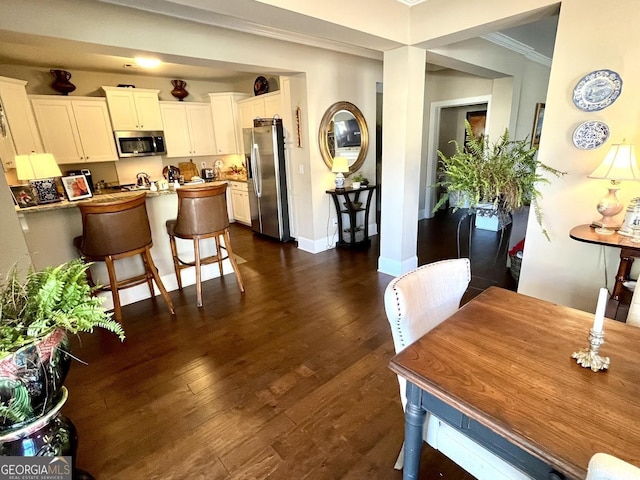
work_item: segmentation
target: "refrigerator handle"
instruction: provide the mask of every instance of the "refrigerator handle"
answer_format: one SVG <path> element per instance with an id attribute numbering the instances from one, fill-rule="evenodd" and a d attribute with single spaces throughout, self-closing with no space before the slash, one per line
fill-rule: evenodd
<path id="1" fill-rule="evenodd" d="M 254 185 L 254 189 L 256 197 L 260 198 L 262 193 L 261 188 L 262 188 L 261 179 L 259 168 L 260 161 L 258 145 L 254 142 L 252 146 L 251 159 L 251 165 L 253 181 Z"/>

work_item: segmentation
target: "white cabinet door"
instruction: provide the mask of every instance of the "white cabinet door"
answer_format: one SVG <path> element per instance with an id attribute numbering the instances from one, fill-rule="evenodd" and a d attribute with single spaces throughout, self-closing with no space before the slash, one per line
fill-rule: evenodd
<path id="1" fill-rule="evenodd" d="M 52 154 L 58 164 L 80 163 L 85 161 L 84 154 L 76 125 L 72 104 L 70 100 L 52 96 L 45 96 L 41 97 L 32 97 L 32 104 L 44 145 L 45 151 Z"/>
<path id="2" fill-rule="evenodd" d="M 215 141 L 213 131 L 213 123 L 210 105 L 205 103 L 192 104 L 172 102 L 159 102 L 164 126 L 164 132 L 167 151 L 167 157 L 188 157 L 215 154 Z"/>
<path id="3" fill-rule="evenodd" d="M 118 157 L 114 138 L 111 126 L 106 100 L 102 98 L 90 98 L 92 99 L 81 100 L 73 99 L 72 104 L 77 128 L 86 162 L 118 161 Z"/>
<path id="4" fill-rule="evenodd" d="M 210 105 L 206 104 L 185 104 L 186 109 L 188 125 L 191 143 L 191 156 L 213 155 L 216 153 L 216 149 L 214 136 L 212 115 Z"/>
<path id="5" fill-rule="evenodd" d="M 258 117 L 261 118 L 265 118 L 266 113 L 264 100 L 259 97 L 244 100 L 239 103 L 241 115 L 242 128 L 253 128 L 253 119 Z"/>
<path id="6" fill-rule="evenodd" d="M 53 96 L 30 96 L 34 111 L 46 151 L 53 154 L 58 164 L 110 161 L 117 161 L 118 159 L 110 123 L 106 100 L 102 98 L 89 97 L 85 98 L 64 98 Z"/>
<path id="7" fill-rule="evenodd" d="M 0 99 L 6 119 L 10 129 L 14 147 L 17 154 L 28 154 L 32 152 L 44 152 L 43 147 L 34 115 L 28 98 L 26 92 L 26 82 L 5 77 L 0 77 Z"/>
<path id="8" fill-rule="evenodd" d="M 279 92 L 272 94 L 274 95 L 265 96 L 264 100 L 265 108 L 265 118 L 273 118 L 277 116 L 282 117 L 282 111 L 281 96 Z"/>
<path id="9" fill-rule="evenodd" d="M 248 94 L 234 93 L 217 93 L 213 94 L 209 94 L 213 118 L 213 123 L 216 145 L 216 154 L 237 154 L 243 152 L 242 127 L 240 120 L 240 114 L 238 106 L 238 101 L 248 97 Z"/>
<path id="10" fill-rule="evenodd" d="M 230 183 L 233 208 L 233 213 L 235 221 L 248 225 L 251 225 L 251 218 L 248 194 L 248 190 L 246 182 L 237 182 L 231 181 Z"/>
<path id="11" fill-rule="evenodd" d="M 16 156 L 15 148 L 11 134 L 9 126 L 5 125 L 3 130 L 0 128 L 0 160 L 2 163 L 3 168 L 5 172 L 12 168 L 16 168 L 15 161 L 15 154 Z"/>
<path id="12" fill-rule="evenodd" d="M 163 131 L 163 123 L 159 103 L 157 91 L 135 91 L 133 93 L 135 106 L 139 124 L 139 129 L 149 131 Z"/>
<path id="13" fill-rule="evenodd" d="M 135 89 L 120 87 L 106 87 L 102 87 L 106 94 L 113 130 L 120 131 L 125 130 L 145 130 L 150 131 L 159 130 L 163 130 L 163 124 L 158 97 L 158 90 L 140 89 Z"/>
<path id="14" fill-rule="evenodd" d="M 191 144 L 188 127 L 186 110 L 182 105 L 171 102 L 161 102 L 160 107 L 163 119 L 165 140 L 167 152 L 167 157 L 186 157 L 191 155 Z"/>

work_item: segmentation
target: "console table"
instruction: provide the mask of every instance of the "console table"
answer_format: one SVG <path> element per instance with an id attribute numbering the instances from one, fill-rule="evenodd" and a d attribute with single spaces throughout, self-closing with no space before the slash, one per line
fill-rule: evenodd
<path id="1" fill-rule="evenodd" d="M 590 225 L 586 224 L 577 226 L 571 229 L 570 234 L 570 238 L 582 242 L 620 248 L 620 261 L 615 280 L 615 283 L 610 298 L 624 304 L 629 305 L 631 295 L 624 286 L 623 283 L 629 279 L 629 275 L 635 257 L 640 257 L 640 244 L 636 244 L 632 242 L 630 237 L 625 236 L 615 233 L 608 235 L 603 235 L 596 233 L 595 228 Z"/>
<path id="2" fill-rule="evenodd" d="M 342 189 L 335 189 L 327 190 L 326 193 L 331 195 L 337 214 L 338 230 L 339 234 L 336 246 L 342 248 L 369 248 L 370 242 L 368 231 L 368 222 L 370 205 L 376 185 L 369 185 L 356 189 L 349 187 Z M 361 193 L 367 197 L 360 200 Z M 359 220 L 362 224 L 358 225 Z"/>

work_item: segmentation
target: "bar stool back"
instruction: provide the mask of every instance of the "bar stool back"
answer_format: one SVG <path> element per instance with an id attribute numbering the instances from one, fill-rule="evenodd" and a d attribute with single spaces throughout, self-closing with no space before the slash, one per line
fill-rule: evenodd
<path id="1" fill-rule="evenodd" d="M 195 267 L 196 279 L 197 306 L 202 307 L 201 266 L 218 262 L 220 275 L 223 275 L 222 261 L 229 258 L 237 279 L 240 290 L 244 293 L 244 286 L 240 272 L 232 250 L 228 228 L 229 224 L 226 199 L 226 194 L 227 183 L 217 185 L 213 184 L 202 184 L 186 187 L 182 187 L 177 190 L 178 200 L 178 212 L 177 219 L 166 221 L 166 228 L 169 236 L 175 271 L 179 288 L 182 289 L 181 269 Z M 194 261 L 186 261 L 179 258 L 175 238 L 193 239 L 194 249 Z M 201 258 L 200 249 L 200 239 L 214 238 L 216 254 Z"/>
<path id="2" fill-rule="evenodd" d="M 83 235 L 74 239 L 74 243 L 86 261 L 106 263 L 110 284 L 102 289 L 112 292 L 115 318 L 120 322 L 122 317 L 119 290 L 135 286 L 147 282 L 152 298 L 154 294 L 153 283 L 154 279 L 171 313 L 175 313 L 173 305 L 159 275 L 150 253 L 152 242 L 151 232 L 145 203 L 146 193 L 126 199 L 106 202 L 83 202 L 78 205 L 82 216 Z M 141 255 L 145 273 L 121 280 L 117 280 L 114 260 Z"/>

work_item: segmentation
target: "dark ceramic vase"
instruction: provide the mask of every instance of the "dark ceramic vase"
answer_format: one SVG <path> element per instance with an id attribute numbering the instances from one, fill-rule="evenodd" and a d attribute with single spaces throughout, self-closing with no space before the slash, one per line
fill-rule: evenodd
<path id="1" fill-rule="evenodd" d="M 185 89 L 186 85 L 186 81 L 176 79 L 171 81 L 174 88 L 171 92 L 172 95 L 180 101 L 181 101 L 190 94 Z"/>
<path id="2" fill-rule="evenodd" d="M 13 430 L 27 423 L 49 411 L 59 395 L 70 366 L 69 344 L 67 336 L 63 330 L 55 330 L 37 343 L 26 345 L 14 353 L 0 360 L 0 405 L 12 405 L 11 409 L 3 409 L 0 415 L 0 436 L 9 429 Z"/>
<path id="3" fill-rule="evenodd" d="M 67 95 L 75 90 L 76 86 L 70 82 L 71 75 L 68 71 L 53 69 L 49 70 L 54 79 L 54 81 L 51 86 L 55 90 L 59 92 L 64 95 Z"/>

